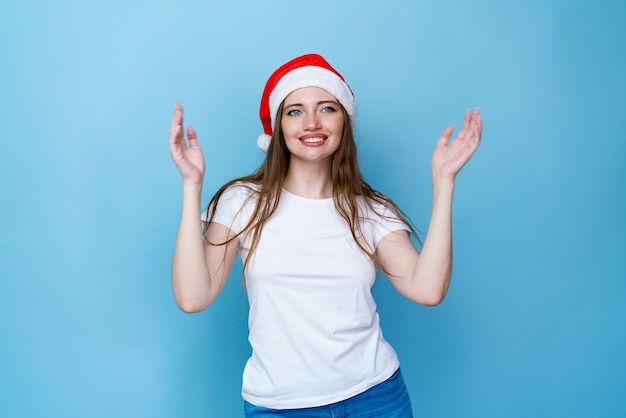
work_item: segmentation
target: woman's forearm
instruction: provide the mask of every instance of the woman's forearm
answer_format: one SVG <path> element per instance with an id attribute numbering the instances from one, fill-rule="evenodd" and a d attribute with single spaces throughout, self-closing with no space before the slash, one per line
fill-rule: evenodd
<path id="1" fill-rule="evenodd" d="M 182 213 L 172 263 L 172 286 L 176 302 L 181 309 L 186 312 L 196 312 L 208 307 L 207 300 L 210 294 L 211 286 L 209 273 L 205 257 L 200 210 L 202 186 L 197 184 L 183 184 L 183 192 Z"/>
<path id="2" fill-rule="evenodd" d="M 431 217 L 427 233 L 421 253 L 417 261 L 413 279 L 415 283 L 420 283 L 421 293 L 429 305 L 435 305 L 441 302 L 445 296 L 449 286 L 452 270 L 452 204 L 454 188 L 454 178 L 433 181 L 433 204 Z"/>

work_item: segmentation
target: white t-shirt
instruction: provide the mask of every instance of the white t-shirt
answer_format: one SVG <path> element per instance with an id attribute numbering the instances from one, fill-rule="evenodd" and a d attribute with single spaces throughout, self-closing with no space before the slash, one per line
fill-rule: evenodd
<path id="1" fill-rule="evenodd" d="M 367 255 L 356 245 L 345 220 L 337 213 L 332 199 L 308 199 L 283 191 L 277 210 L 265 224 L 257 248 L 246 270 L 246 286 L 250 305 L 249 322 L 249 339 L 253 352 L 244 369 L 242 395 L 245 400 L 255 405 L 276 409 L 302 408 L 323 405 L 343 400 L 363 392 L 388 378 L 400 365 L 392 347 L 384 340 L 371 291 L 375 278 L 375 266 Z M 244 204 L 251 191 L 240 185 L 235 185 L 226 190 L 220 200 L 213 221 L 224 225 L 237 233 L 247 225 L 254 208 L 254 198 Z M 365 241 L 373 250 L 383 237 L 391 231 L 409 228 L 395 217 L 387 220 L 369 211 L 362 225 Z M 239 248 L 242 259 L 249 254 L 248 238 L 240 235 Z M 377 211 L 387 216 L 393 216 L 391 211 L 378 206 Z M 365 210 L 365 205 L 360 200 L 359 205 Z"/>

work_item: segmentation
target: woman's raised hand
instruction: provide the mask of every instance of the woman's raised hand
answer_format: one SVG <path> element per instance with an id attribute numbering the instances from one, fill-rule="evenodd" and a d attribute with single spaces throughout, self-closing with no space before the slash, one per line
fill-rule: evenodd
<path id="1" fill-rule="evenodd" d="M 183 123 L 183 110 L 180 104 L 175 104 L 171 125 L 169 143 L 170 154 L 179 171 L 185 182 L 201 185 L 203 180 L 205 169 L 205 161 L 199 144 L 197 140 L 196 132 L 192 126 L 187 126 L 187 142 L 185 141 Z"/>
<path id="2" fill-rule="evenodd" d="M 433 182 L 440 180 L 454 180 L 456 175 L 471 157 L 479 145 L 482 133 L 482 120 L 479 109 L 466 111 L 462 128 L 454 140 L 450 142 L 454 129 L 452 125 L 448 126 L 443 132 L 442 135 L 436 145 L 431 162 L 431 167 L 433 175 Z"/>

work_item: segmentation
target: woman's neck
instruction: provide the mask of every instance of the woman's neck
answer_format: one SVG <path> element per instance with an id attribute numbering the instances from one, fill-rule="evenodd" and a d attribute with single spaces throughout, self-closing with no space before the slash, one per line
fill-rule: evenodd
<path id="1" fill-rule="evenodd" d="M 308 165 L 294 164 L 289 167 L 285 182 L 283 187 L 289 192 L 295 195 L 311 199 L 323 199 L 333 197 L 333 187 L 330 172 L 330 167 L 325 166 L 323 167 L 317 164 Z"/>

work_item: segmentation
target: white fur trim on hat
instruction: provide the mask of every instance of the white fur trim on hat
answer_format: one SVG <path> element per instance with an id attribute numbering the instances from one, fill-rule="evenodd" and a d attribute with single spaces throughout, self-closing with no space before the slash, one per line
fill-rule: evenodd
<path id="1" fill-rule="evenodd" d="M 350 117 L 351 123 L 354 124 L 355 104 L 354 97 L 348 85 L 339 77 L 331 71 L 321 67 L 313 66 L 305 66 L 293 70 L 282 77 L 271 93 L 269 99 L 270 115 L 272 128 L 274 128 L 276 116 L 279 106 L 290 93 L 300 88 L 309 87 L 319 87 L 331 93 L 343 106 Z"/>

